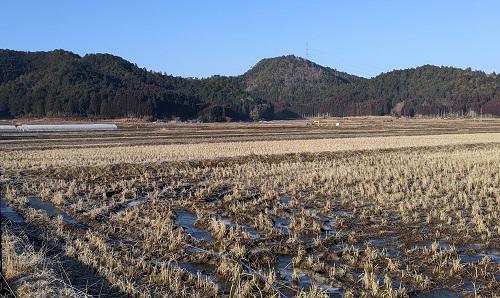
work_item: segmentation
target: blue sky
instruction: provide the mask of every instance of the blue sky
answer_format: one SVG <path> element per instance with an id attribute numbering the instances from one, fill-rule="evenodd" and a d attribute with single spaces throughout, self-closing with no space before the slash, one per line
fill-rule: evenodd
<path id="1" fill-rule="evenodd" d="M 129 1 L 123 0 L 51 1 L 2 0 L 0 12 L 0 48 L 35 51 L 61 48 L 80 54 L 103 52 L 115 54 L 146 68 L 182 76 L 205 77 L 215 74 L 230 75 L 241 74 L 262 58 L 291 54 L 306 56 L 306 42 L 309 46 L 309 58 L 317 63 L 361 76 L 369 77 L 392 70 L 430 64 L 472 68 L 492 72 L 500 72 L 500 1 L 488 0 L 431 0 L 409 1 L 401 0 L 345 1 L 274 1 L 270 0 L 238 1 Z"/>

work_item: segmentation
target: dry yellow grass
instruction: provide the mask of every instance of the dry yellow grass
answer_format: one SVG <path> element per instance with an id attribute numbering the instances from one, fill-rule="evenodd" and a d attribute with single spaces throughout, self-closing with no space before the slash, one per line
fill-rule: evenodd
<path id="1" fill-rule="evenodd" d="M 474 290 L 459 285 L 456 292 L 491 297 L 498 289 L 497 273 L 500 267 L 491 248 L 498 248 L 500 232 L 498 221 L 500 210 L 500 133 L 477 133 L 422 136 L 364 137 L 332 139 L 233 142 L 131 146 L 90 148 L 5 151 L 0 152 L 0 169 L 6 170 L 0 195 L 32 225 L 44 228 L 65 250 L 67 256 L 78 260 L 123 293 L 132 296 L 212 297 L 227 293 L 227 283 L 234 284 L 240 298 L 275 293 L 274 287 L 291 288 L 298 297 L 323 297 L 326 288 L 341 288 L 345 297 L 407 297 L 407 288 L 420 295 L 451 285 L 474 283 Z M 90 227 L 87 231 L 64 222 L 62 217 L 50 218 L 48 214 L 28 208 L 30 197 L 40 197 Z M 196 239 L 179 220 L 183 217 L 177 210 L 186 210 L 195 214 L 197 228 L 208 232 L 212 240 Z M 31 270 L 24 265 L 27 259 L 4 258 L 8 274 L 14 278 L 20 272 Z M 3 256 L 15 256 L 12 237 L 3 244 Z M 238 260 L 247 260 L 264 278 L 238 265 Z M 280 256 L 288 257 L 289 280 L 280 264 Z M 306 290 L 300 279 L 307 275 L 316 285 Z M 180 267 L 186 265 L 203 265 L 203 272 Z M 298 153 L 340 152 L 349 153 L 292 155 Z M 127 205 L 140 198 L 147 198 L 146 203 Z M 287 219 L 286 231 L 276 222 Z M 207 280 L 201 273 L 215 276 L 219 280 Z M 249 230 L 254 229 L 259 236 L 251 239 Z M 181 162 L 200 159 L 204 162 Z"/>
<path id="2" fill-rule="evenodd" d="M 0 151 L 0 166 L 5 170 L 27 169 L 68 166 L 96 166 L 123 163 L 133 163 L 209 159 L 253 155 L 274 155 L 292 153 L 310 153 L 327 152 L 400 148 L 472 144 L 500 143 L 500 133 L 478 133 L 474 134 L 454 134 L 423 136 L 360 137 L 356 138 L 330 139 L 300 140 L 258 141 L 211 143 L 159 145 L 126 146 L 107 148 L 50 149 L 46 150 Z"/>
<path id="3" fill-rule="evenodd" d="M 254 260 L 253 266 L 265 273 L 266 283 L 248 272 L 244 272 L 245 279 L 237 288 L 242 297 L 261 292 L 271 293 L 271 284 L 284 283 L 280 270 L 272 267 L 278 253 L 290 256 L 291 286 L 296 287 L 299 297 L 323 297 L 322 289 L 312 287 L 308 293 L 298 284 L 302 275 L 308 275 L 318 284 L 345 289 L 345 296 L 388 297 L 407 297 L 407 289 L 414 289 L 418 295 L 455 283 L 474 282 L 484 297 L 490 297 L 499 286 L 494 277 L 500 266 L 488 257 L 474 262 L 466 259 L 498 247 L 500 228 L 498 224 L 500 194 L 499 181 L 500 144 L 361 152 L 357 154 L 322 154 L 303 156 L 276 156 L 261 158 L 226 159 L 222 162 L 151 164 L 135 164 L 81 169 L 63 168 L 43 172 L 48 179 L 27 175 L 22 183 L 10 182 L 6 194 L 7 200 L 26 214 L 26 196 L 33 195 L 56 201 L 67 213 L 92 226 L 93 232 L 80 231 L 40 216 L 27 217 L 35 224 L 51 229 L 65 246 L 67 253 L 91 267 L 123 292 L 133 296 L 143 292 L 159 296 L 174 293 L 182 297 L 192 297 L 194 293 L 215 296 L 221 283 L 212 283 L 194 274 L 180 271 L 175 262 L 218 264 L 216 275 L 229 283 L 236 263 L 229 256 Z M 195 211 L 199 228 L 209 231 L 213 239 L 205 242 L 193 239 L 174 221 L 176 208 Z M 144 192 L 149 193 L 150 202 L 110 214 L 105 221 L 95 222 L 96 216 L 137 197 Z M 254 228 L 262 238 L 253 240 L 223 221 L 223 214 L 233 223 Z M 334 219 L 336 232 L 327 237 L 321 232 L 322 216 Z M 290 237 L 285 235 L 272 223 L 276 217 L 289 218 Z M 224 254 L 218 258 L 212 254 L 188 252 L 187 244 Z M 372 240 L 386 241 L 382 247 L 368 243 Z M 110 240 L 117 238 L 130 240 L 131 245 Z M 284 195 L 291 197 L 286 205 L 279 200 Z M 209 202 L 215 194 L 217 198 L 215 205 Z M 165 261 L 161 263 L 148 262 L 152 259 Z M 450 247 L 441 247 L 439 243 L 447 243 Z M 171 260 L 173 267 L 164 265 Z"/>
<path id="4" fill-rule="evenodd" d="M 45 256 L 45 251 L 41 250 L 35 250 L 32 245 L 22 238 L 13 234 L 6 229 L 2 229 L 2 273 L 13 288 L 11 294 L 21 297 L 85 297 L 85 293 L 76 291 L 62 280 L 58 278 L 54 272 L 48 268 L 48 263 L 55 262 Z"/>

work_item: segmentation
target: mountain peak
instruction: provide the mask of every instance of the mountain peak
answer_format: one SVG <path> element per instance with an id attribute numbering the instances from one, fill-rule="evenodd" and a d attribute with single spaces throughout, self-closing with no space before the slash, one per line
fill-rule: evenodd
<path id="1" fill-rule="evenodd" d="M 246 91 L 253 93 L 261 97 L 260 91 L 273 94 L 274 100 L 281 102 L 291 102 L 317 100 L 331 95 L 336 87 L 347 84 L 357 82 L 364 79 L 330 68 L 322 66 L 304 58 L 293 55 L 282 56 L 262 59 L 253 67 L 242 76 L 246 86 Z"/>

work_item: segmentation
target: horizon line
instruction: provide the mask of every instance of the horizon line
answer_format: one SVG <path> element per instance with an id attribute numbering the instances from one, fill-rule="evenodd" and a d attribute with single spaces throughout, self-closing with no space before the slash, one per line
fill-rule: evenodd
<path id="1" fill-rule="evenodd" d="M 329 68 L 333 70 L 364 79 L 369 80 L 388 73 L 398 71 L 410 70 L 428 66 L 443 68 L 451 68 L 474 72 L 481 72 L 488 76 L 497 75 L 497 71 L 489 72 L 479 69 L 474 69 L 471 67 L 467 67 L 463 68 L 458 66 L 446 65 L 425 64 L 404 68 L 395 68 L 391 70 L 383 71 L 373 76 L 369 77 L 363 76 L 345 71 L 337 68 L 320 64 L 314 61 L 310 57 L 306 58 L 296 54 L 283 54 L 278 56 L 266 57 L 262 58 L 256 62 L 249 68 L 241 74 L 234 75 L 220 74 L 214 74 L 207 76 L 189 76 L 177 75 L 158 70 L 150 69 L 144 66 L 140 66 L 140 65 L 119 55 L 108 52 L 88 52 L 83 54 L 62 48 L 55 48 L 51 50 L 21 50 L 4 48 L 0 48 L 1 50 L 30 53 L 46 53 L 60 51 L 69 52 L 82 58 L 88 55 L 110 55 L 124 60 L 135 65 L 140 68 L 149 72 L 158 73 L 164 75 L 189 79 L 203 80 L 218 76 L 223 77 L 237 77 L 242 76 L 263 60 L 268 59 L 273 59 L 290 56 L 293 56 L 315 64 L 322 67 Z"/>

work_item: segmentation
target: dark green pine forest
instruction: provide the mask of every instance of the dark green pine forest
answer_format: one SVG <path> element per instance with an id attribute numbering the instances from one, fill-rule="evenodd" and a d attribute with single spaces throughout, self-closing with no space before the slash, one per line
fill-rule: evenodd
<path id="1" fill-rule="evenodd" d="M 9 50 L 0 50 L 0 118 L 36 117 L 85 118 L 110 118 L 133 117 L 152 119 L 195 119 L 206 122 L 295 118 L 310 115 L 350 116 L 355 115 L 402 115 L 406 116 L 456 114 L 460 115 L 481 114 L 500 115 L 500 76 L 472 70 L 427 65 L 411 69 L 397 70 L 381 74 L 369 80 L 319 65 L 305 59 L 290 55 L 262 60 L 244 74 L 232 77 L 218 76 L 202 79 L 177 77 L 147 70 L 116 56 L 105 54 L 89 54 L 82 57 L 68 51 L 58 50 L 47 52 L 25 52 Z"/>

